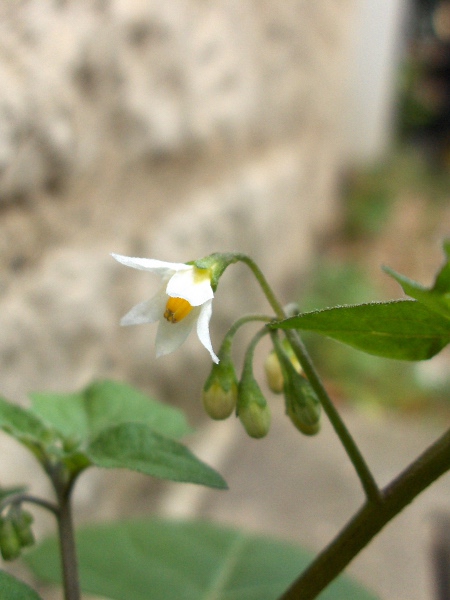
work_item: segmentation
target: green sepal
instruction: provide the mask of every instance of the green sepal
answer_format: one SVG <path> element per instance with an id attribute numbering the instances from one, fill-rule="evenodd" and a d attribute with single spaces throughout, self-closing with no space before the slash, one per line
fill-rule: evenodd
<path id="1" fill-rule="evenodd" d="M 232 414 L 236 407 L 237 402 L 238 382 L 234 365 L 231 356 L 231 339 L 226 338 L 218 354 L 219 364 L 213 364 L 210 374 L 205 383 L 202 394 L 202 400 L 205 410 L 210 417 L 217 420 L 226 419 Z"/>
<path id="2" fill-rule="evenodd" d="M 212 291 L 216 291 L 220 278 L 228 266 L 237 262 L 240 255 L 236 253 L 214 253 L 203 258 L 190 262 L 199 269 L 207 269 L 210 273 Z"/>
<path id="3" fill-rule="evenodd" d="M 284 393 L 286 408 L 286 412 L 294 425 L 298 430 L 307 435 L 313 435 L 319 432 L 320 428 L 321 412 L 321 404 L 316 394 L 309 381 L 301 374 L 297 370 L 294 366 L 283 345 L 279 340 L 277 336 L 273 336 L 275 351 L 278 357 L 283 374 L 284 384 Z"/>
<path id="4" fill-rule="evenodd" d="M 0 551 L 2 556 L 5 561 L 11 561 L 19 557 L 21 553 L 21 542 L 11 519 L 8 517 L 0 517 Z"/>
<path id="5" fill-rule="evenodd" d="M 13 505 L 10 510 L 8 516 L 11 520 L 22 548 L 32 546 L 35 542 L 35 538 L 31 526 L 34 520 L 31 513 L 22 509 L 21 507 Z"/>

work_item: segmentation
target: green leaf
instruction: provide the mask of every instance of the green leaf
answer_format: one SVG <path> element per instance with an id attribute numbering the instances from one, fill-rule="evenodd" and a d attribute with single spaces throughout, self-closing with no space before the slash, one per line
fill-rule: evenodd
<path id="1" fill-rule="evenodd" d="M 102 431 L 90 444 L 85 452 L 95 466 L 109 468 L 126 468 L 156 477 L 175 481 L 195 483 L 217 488 L 227 488 L 226 483 L 218 473 L 195 457 L 185 446 L 169 438 L 163 436 L 155 432 L 143 423 L 125 423 Z"/>
<path id="2" fill-rule="evenodd" d="M 271 325 L 272 328 L 309 330 L 324 335 L 371 354 L 393 359 L 408 360 L 425 360 L 435 355 L 450 342 L 450 325 L 448 321 L 419 302 L 407 300 L 385 302 L 336 307 L 302 314 Z"/>
<path id="3" fill-rule="evenodd" d="M 177 438 L 189 433 L 190 429 L 182 412 L 172 407 L 161 403 L 125 384 L 107 380 L 93 383 L 80 392 L 66 394 L 44 393 L 31 393 L 32 410 L 47 423 L 54 427 L 67 439 L 76 439 L 80 440 L 91 439 L 106 428 L 126 422 L 139 422 L 147 425 L 157 432 L 167 436 Z"/>
<path id="4" fill-rule="evenodd" d="M 34 590 L 24 583 L 20 581 L 7 572 L 0 570 L 0 588 L 1 592 L 0 597 L 5 600 L 42 600 L 41 598 Z"/>
<path id="5" fill-rule="evenodd" d="M 36 450 L 50 441 L 54 436 L 52 431 L 36 416 L 29 411 L 19 406 L 8 402 L 4 398 L 0 397 L 0 429 L 1 429 L 31 449 Z"/>
<path id="6" fill-rule="evenodd" d="M 83 592 L 97 594 L 115 600 L 162 600 L 179 598 L 186 600 L 273 600 L 281 594 L 309 563 L 312 556 L 300 547 L 280 541 L 202 522 L 176 522 L 149 520 L 132 520 L 115 524 L 104 524 L 79 530 L 77 538 L 81 584 Z M 25 559 L 37 576 L 55 582 L 59 582 L 59 562 L 56 540 L 47 540 L 38 548 L 27 554 Z M 376 600 L 374 596 L 344 576 L 339 578 L 319 596 L 320 600 Z"/>
<path id="7" fill-rule="evenodd" d="M 450 321 L 450 289 L 448 292 L 442 293 L 434 289 L 428 289 L 402 275 L 401 275 L 386 267 L 384 269 L 386 273 L 390 274 L 402 287 L 405 294 L 415 299 L 426 306 L 431 310 L 436 312 Z"/>
<path id="8" fill-rule="evenodd" d="M 443 245 L 447 256 L 447 261 L 441 269 L 437 276 L 433 288 L 427 288 L 385 266 L 384 271 L 394 278 L 402 287 L 405 294 L 424 304 L 431 310 L 436 312 L 450 320 L 450 240 Z"/>

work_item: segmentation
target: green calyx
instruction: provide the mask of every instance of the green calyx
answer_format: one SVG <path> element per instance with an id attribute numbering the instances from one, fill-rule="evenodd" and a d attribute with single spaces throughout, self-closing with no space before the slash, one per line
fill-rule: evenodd
<path id="1" fill-rule="evenodd" d="M 0 519 L 0 551 L 2 556 L 5 561 L 11 561 L 19 557 L 21 553 L 21 543 L 11 519 L 7 517 Z"/>
<path id="2" fill-rule="evenodd" d="M 249 436 L 255 438 L 261 438 L 268 434 L 271 421 L 271 414 L 265 398 L 253 374 L 253 359 L 255 348 L 260 340 L 268 331 L 264 328 L 254 336 L 247 349 L 244 362 L 241 379 L 239 383 L 238 390 L 237 408 L 236 413 Z"/>
<path id="3" fill-rule="evenodd" d="M 220 362 L 213 365 L 211 372 L 206 382 L 203 390 L 202 399 L 205 410 L 210 417 L 216 420 L 222 420 L 228 418 L 236 408 L 238 392 L 238 384 L 234 366 L 231 360 L 229 352 L 224 352 L 222 348 L 219 354 Z"/>
<path id="4" fill-rule="evenodd" d="M 192 264 L 199 269 L 207 269 L 210 274 L 211 286 L 214 292 L 216 291 L 220 278 L 227 267 L 231 264 L 235 263 L 240 259 L 240 255 L 235 253 L 214 253 L 206 257 L 193 261 L 189 264 Z"/>
<path id="5" fill-rule="evenodd" d="M 278 358 L 283 375 L 284 383 L 283 390 L 285 398 L 286 412 L 292 422 L 297 429 L 306 435 L 314 435 L 319 432 L 320 428 L 321 410 L 321 404 L 316 394 L 308 380 L 298 371 L 291 358 L 286 351 L 284 345 L 280 341 L 277 335 L 271 336 L 274 342 L 275 351 Z"/>
<path id="6" fill-rule="evenodd" d="M 286 408 L 286 412 L 297 429 L 306 435 L 315 435 L 320 431 L 321 423 L 321 405 L 315 393 L 307 379 L 301 375 L 296 374 L 295 382 L 291 381 L 292 386 L 286 386 L 285 394 Z"/>
<path id="7" fill-rule="evenodd" d="M 16 506 L 13 506 L 10 511 L 11 515 L 11 519 L 18 538 L 22 547 L 29 547 L 35 543 L 35 538 L 31 526 L 34 520 L 32 514 Z"/>
<path id="8" fill-rule="evenodd" d="M 218 354 L 219 359 L 219 363 L 213 365 L 212 369 L 203 389 L 202 398 L 204 409 L 210 417 L 216 420 L 222 420 L 228 418 L 236 408 L 238 383 L 234 365 L 231 357 L 232 335 L 227 335 L 224 340 Z"/>

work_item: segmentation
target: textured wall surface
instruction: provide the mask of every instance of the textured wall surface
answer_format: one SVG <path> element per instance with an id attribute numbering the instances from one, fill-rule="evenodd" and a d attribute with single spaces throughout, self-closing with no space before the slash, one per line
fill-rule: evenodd
<path id="1" fill-rule="evenodd" d="M 22 402 L 28 389 L 73 388 L 103 374 L 129 378 L 155 387 L 151 326 L 120 331 L 117 325 L 121 312 L 153 292 L 151 277 L 119 266 L 108 257 L 109 251 L 183 261 L 224 249 L 250 252 L 282 290 L 295 290 L 295 279 L 309 259 L 316 237 L 332 224 L 335 212 L 336 183 L 340 166 L 340 117 L 345 107 L 342 92 L 353 2 L 343 0 L 238 2 L 234 0 L 157 2 L 132 0 L 29 1 L 0 3 L 0 328 L 1 391 Z M 226 302 L 217 300 L 217 322 L 226 325 L 243 310 L 253 310 L 262 303 L 243 268 L 227 277 Z M 208 361 L 198 343 L 193 343 L 189 361 Z M 174 362 L 159 361 L 157 374 L 172 371 Z M 179 352 L 180 370 L 187 360 Z"/>
<path id="2" fill-rule="evenodd" d="M 336 217 L 336 190 L 342 164 L 341 119 L 346 107 L 344 96 L 347 53 L 353 19 L 353 0 L 247 0 L 171 0 L 163 3 L 158 0 L 18 0 L 0 2 L 0 393 L 12 400 L 25 403 L 28 390 L 72 390 L 104 376 L 127 380 L 171 402 L 182 403 L 195 418 L 202 381 L 209 371 L 211 359 L 195 337 L 174 355 L 154 360 L 153 327 L 119 328 L 119 319 L 133 304 L 153 294 L 158 283 L 147 274 L 122 267 L 108 255 L 112 252 L 184 262 L 219 250 L 238 250 L 251 254 L 281 292 L 282 301 L 290 301 L 319 239 L 329 232 Z M 243 313 L 261 309 L 265 303 L 243 265 L 224 275 L 214 307 L 212 337 L 216 350 L 227 327 Z M 6 484 L 18 474 L 15 467 L 1 476 Z M 24 478 L 36 468 L 24 460 Z M 86 499 L 92 498 L 92 487 L 86 484 Z"/>

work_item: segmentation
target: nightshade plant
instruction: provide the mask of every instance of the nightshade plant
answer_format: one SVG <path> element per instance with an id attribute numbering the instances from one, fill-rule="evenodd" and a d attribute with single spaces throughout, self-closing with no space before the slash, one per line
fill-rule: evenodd
<path id="1" fill-rule="evenodd" d="M 407 299 L 337 307 L 302 314 L 297 305 L 282 306 L 256 263 L 241 253 L 218 253 L 186 264 L 112 255 L 122 264 L 158 274 L 164 281 L 156 296 L 132 308 L 122 320 L 123 325 L 159 322 L 156 343 L 158 356 L 175 350 L 183 343 L 196 323 L 199 340 L 209 352 L 214 365 L 203 389 L 203 406 L 212 419 L 224 419 L 235 413 L 251 438 L 264 438 L 270 427 L 270 407 L 253 373 L 254 349 L 264 336 L 269 336 L 274 347 L 264 364 L 270 389 L 284 395 L 286 415 L 301 434 L 317 435 L 324 412 L 345 449 L 363 488 L 365 502 L 355 516 L 316 558 L 311 558 L 299 548 L 203 523 L 167 523 L 156 520 L 131 521 L 83 529 L 77 537 L 82 589 L 117 600 L 205 599 L 310 600 L 319 596 L 324 600 L 369 600 L 374 597 L 339 575 L 380 530 L 430 484 L 450 469 L 450 429 L 382 490 L 328 394 L 298 333 L 306 330 L 338 340 L 370 354 L 408 361 L 427 360 L 439 352 L 450 342 L 450 242 L 444 244 L 446 260 L 429 289 L 389 269 L 384 270 L 401 284 Z M 72 518 L 71 495 L 78 476 L 89 467 L 125 468 L 161 478 L 225 489 L 223 477 L 193 456 L 177 439 L 190 431 L 181 412 L 153 400 L 126 385 L 103 380 L 75 394 L 31 394 L 31 408 L 23 409 L 0 398 L 0 428 L 29 448 L 54 485 L 54 502 L 30 496 L 25 489 L 3 490 L 0 499 L 0 549 L 5 560 L 18 557 L 23 548 L 33 544 L 32 516 L 24 504 L 37 505 L 54 513 L 58 524 L 61 574 L 55 564 L 55 542 L 48 540 L 24 556 L 36 573 L 52 581 L 63 580 L 65 600 L 79 600 L 80 584 Z M 248 265 L 271 306 L 271 313 L 241 316 L 231 327 L 215 355 L 209 331 L 214 294 L 224 270 L 238 261 Z M 246 349 L 240 378 L 237 373 L 231 353 L 234 336 L 242 326 L 255 322 L 261 325 Z M 10 598 L 34 600 L 39 596 L 30 588 L 0 570 L 0 584 Z M 111 571 L 111 556 L 120 567 Z"/>

